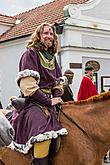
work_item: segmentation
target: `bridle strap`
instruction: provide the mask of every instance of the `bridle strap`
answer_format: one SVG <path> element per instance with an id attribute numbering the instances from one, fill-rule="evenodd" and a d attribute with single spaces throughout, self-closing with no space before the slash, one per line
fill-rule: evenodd
<path id="1" fill-rule="evenodd" d="M 92 143 L 96 150 L 96 152 L 98 152 L 96 146 L 96 145 L 94 141 L 90 135 L 76 122 L 73 118 L 66 113 L 62 111 L 64 110 L 60 109 L 61 113 L 70 121 L 74 124 L 87 136 L 92 142 Z"/>
<path id="2" fill-rule="evenodd" d="M 62 111 L 62 108 L 61 111 L 66 118 L 74 124 L 86 135 L 90 138 L 90 137 L 84 129 L 71 117 L 69 115 Z"/>
<path id="3" fill-rule="evenodd" d="M 79 124 L 70 116 L 66 113 L 62 111 L 64 110 L 61 109 L 60 110 L 66 118 L 79 128 L 88 138 L 92 140 L 93 144 L 94 142 L 94 141 L 91 137 Z"/>

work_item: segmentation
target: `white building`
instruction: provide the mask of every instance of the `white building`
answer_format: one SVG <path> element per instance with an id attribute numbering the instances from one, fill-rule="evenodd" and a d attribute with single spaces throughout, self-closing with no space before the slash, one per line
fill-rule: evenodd
<path id="1" fill-rule="evenodd" d="M 103 89 L 107 91 L 110 87 L 110 33 L 110 19 L 109 15 L 110 15 L 108 7 L 109 7 L 109 0 L 95 0 L 91 1 L 88 1 L 88 4 L 76 5 L 71 4 L 66 6 L 64 9 L 65 17 L 67 16 L 67 20 L 66 18 L 65 23 L 63 34 L 61 36 L 61 43 L 62 47 L 61 51 L 61 55 L 60 59 L 61 59 L 62 70 L 63 72 L 66 68 L 70 68 L 74 71 L 75 75 L 73 83 L 74 94 L 76 98 L 79 87 L 84 71 L 85 65 L 90 64 L 91 64 L 95 67 L 97 72 L 94 77 L 96 82 L 97 88 L 100 93 L 102 89 Z"/>
<path id="2" fill-rule="evenodd" d="M 61 45 L 61 49 L 58 55 L 59 62 L 62 67 L 62 73 L 67 69 L 71 69 L 74 71 L 75 75 L 74 79 L 73 84 L 74 97 L 76 98 L 78 89 L 84 72 L 84 68 L 86 63 L 90 63 L 94 65 L 97 70 L 98 70 L 96 75 L 97 79 L 97 84 L 98 90 L 100 93 L 102 85 L 106 85 L 103 89 L 108 90 L 110 82 L 109 75 L 110 77 L 110 57 L 109 53 L 110 47 L 109 49 L 110 35 L 110 17 L 109 19 L 110 12 L 109 8 L 110 2 L 109 0 L 90 0 L 85 3 L 81 4 L 74 5 L 71 0 L 71 4 L 67 3 L 62 5 L 69 5 L 64 8 L 64 13 L 65 17 L 63 19 L 61 14 L 58 19 L 58 15 L 53 14 L 54 20 L 63 21 L 65 18 L 63 33 L 58 35 Z M 0 36 L 0 96 L 2 101 L 5 108 L 9 102 L 9 97 L 12 95 L 19 95 L 19 90 L 16 83 L 16 78 L 18 71 L 18 64 L 20 57 L 25 50 L 26 43 L 25 42 L 30 36 L 35 27 L 33 29 L 32 22 L 32 18 L 30 23 L 29 21 L 33 11 L 29 11 L 29 12 L 19 15 L 13 18 L 13 22 L 10 26 L 5 23 L 4 25 L 0 22 L 0 33 L 6 32 Z M 56 5 L 54 4 L 58 2 L 60 7 L 60 0 L 59 1 L 55 1 L 43 6 L 40 8 L 35 9 L 34 14 L 36 10 L 39 14 L 41 8 L 43 13 L 44 12 L 43 8 L 48 7 L 46 8 L 51 8 Z M 26 32 L 26 28 L 31 26 L 30 31 Z M 16 24 L 15 18 L 19 20 L 19 24 Z M 47 14 L 46 18 L 49 23 L 50 20 Z M 60 13 L 58 10 L 56 14 Z M 54 9 L 54 13 L 57 9 Z M 33 20 L 33 25 L 35 21 Z M 52 10 L 49 12 L 53 12 Z M 25 30 L 25 34 L 23 33 Z M 25 26 L 22 25 L 25 24 Z"/>

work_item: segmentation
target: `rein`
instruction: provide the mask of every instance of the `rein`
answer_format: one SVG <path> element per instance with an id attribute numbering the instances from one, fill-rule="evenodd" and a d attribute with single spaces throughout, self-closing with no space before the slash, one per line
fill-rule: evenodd
<path id="1" fill-rule="evenodd" d="M 62 108 L 61 111 L 65 117 L 79 128 L 84 134 L 90 138 L 90 137 L 84 129 L 72 118 L 67 114 L 66 113 L 62 111 Z"/>
<path id="2" fill-rule="evenodd" d="M 84 134 L 85 135 L 92 141 L 92 143 L 96 150 L 96 152 L 98 152 L 96 146 L 95 142 L 94 141 L 90 135 L 76 122 L 73 118 L 66 113 L 62 111 L 64 110 L 60 109 L 60 111 L 65 117 L 79 128 Z"/>
<path id="3" fill-rule="evenodd" d="M 67 114 L 64 112 L 63 111 L 61 105 L 59 104 L 60 105 L 56 105 L 57 109 L 57 116 L 59 121 L 60 112 L 62 112 L 65 117 L 79 128 L 84 134 L 90 138 L 90 137 L 84 129 L 82 128 L 81 127 L 76 121 Z"/>
<path id="4" fill-rule="evenodd" d="M 79 128 L 88 138 L 92 141 L 94 146 L 95 146 L 96 151 L 97 151 L 95 142 L 94 141 L 90 135 L 76 122 L 73 118 L 64 112 L 63 113 L 62 107 L 60 110 L 65 117 Z"/>

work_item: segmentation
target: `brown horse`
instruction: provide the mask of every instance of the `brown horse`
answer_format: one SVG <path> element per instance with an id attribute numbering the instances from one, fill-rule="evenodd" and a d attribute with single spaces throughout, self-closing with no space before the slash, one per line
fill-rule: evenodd
<path id="1" fill-rule="evenodd" d="M 53 164 L 56 165 L 102 165 L 102 160 L 107 151 L 109 150 L 110 146 L 110 92 L 106 92 L 96 96 L 94 96 L 87 100 L 78 102 L 72 102 L 64 103 L 62 106 L 62 111 L 60 117 L 60 121 L 63 127 L 66 127 L 68 131 L 69 132 L 67 136 L 63 137 L 62 136 L 62 141 L 61 146 L 59 151 L 56 155 L 53 160 Z M 15 151 L 13 151 L 8 148 L 3 148 L 1 149 L 0 150 L 0 155 L 1 165 L 31 165 L 32 161 L 30 155 L 24 155 Z"/>

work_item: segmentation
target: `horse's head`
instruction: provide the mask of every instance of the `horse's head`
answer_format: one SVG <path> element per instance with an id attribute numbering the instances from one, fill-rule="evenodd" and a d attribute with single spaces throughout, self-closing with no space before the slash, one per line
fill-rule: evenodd
<path id="1" fill-rule="evenodd" d="M 0 147 L 4 146 L 8 146 L 10 144 L 13 139 L 14 135 L 14 130 L 9 121 L 8 120 L 0 110 Z"/>

